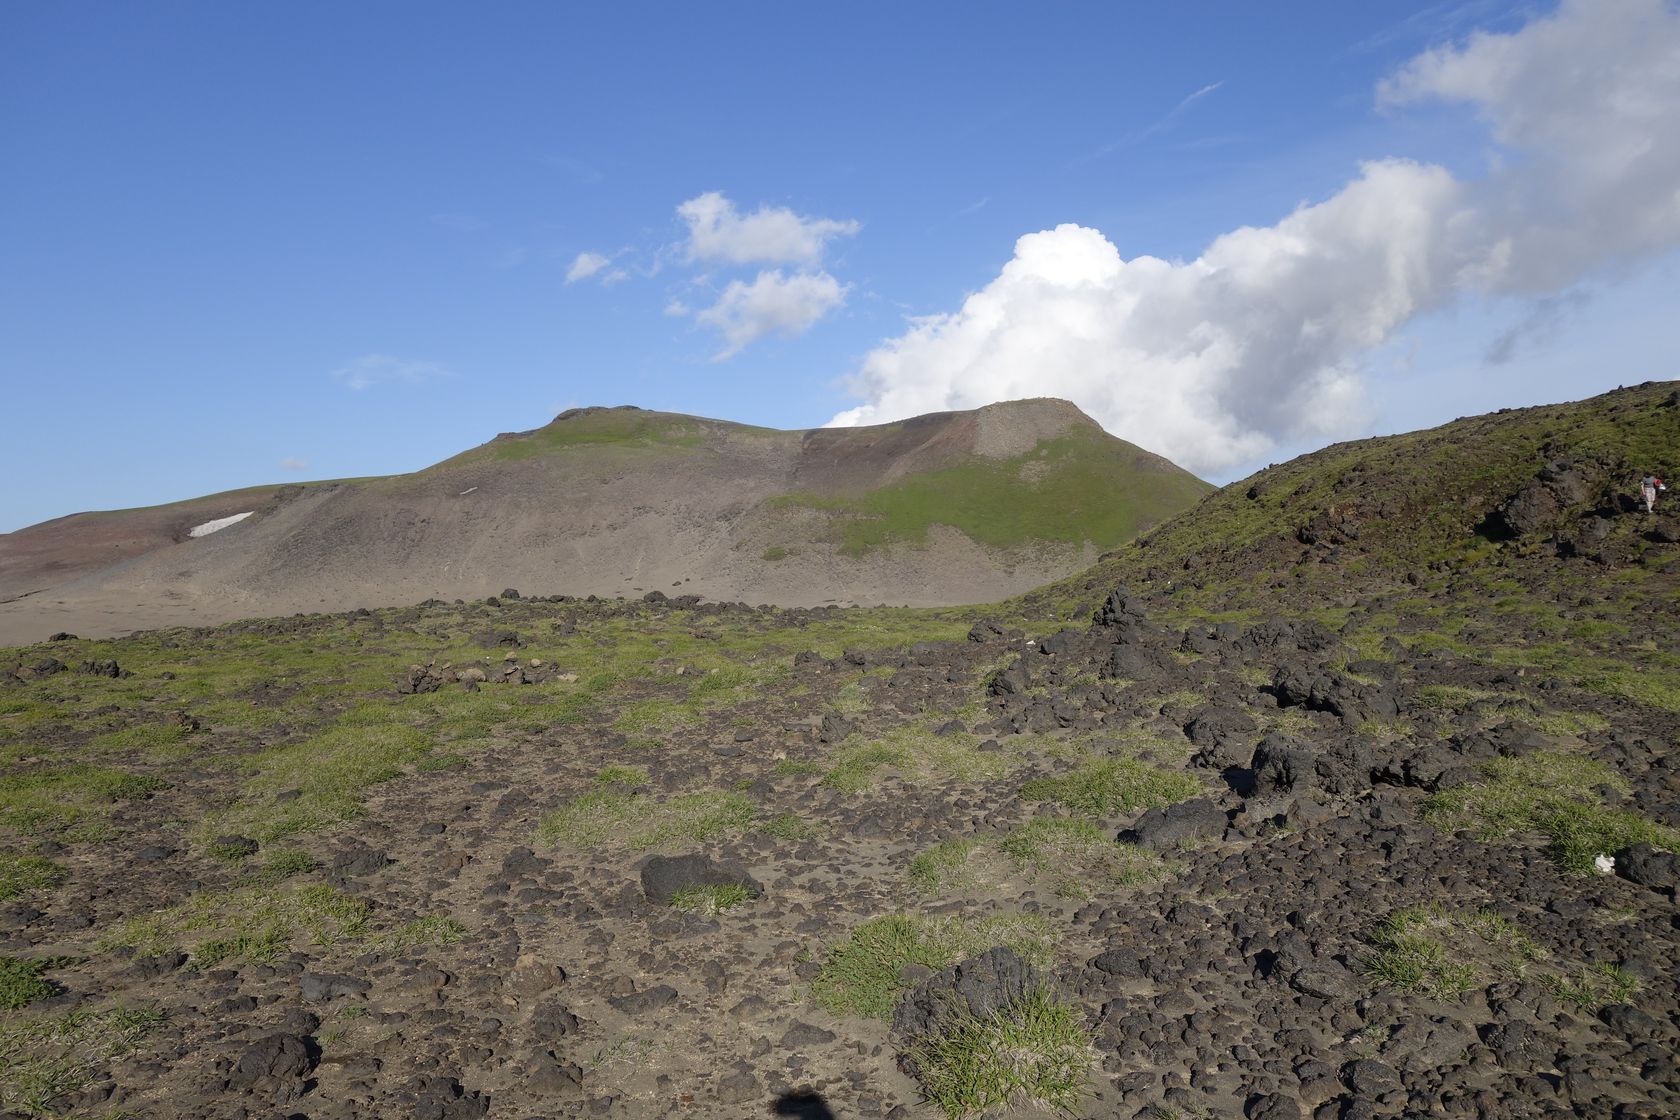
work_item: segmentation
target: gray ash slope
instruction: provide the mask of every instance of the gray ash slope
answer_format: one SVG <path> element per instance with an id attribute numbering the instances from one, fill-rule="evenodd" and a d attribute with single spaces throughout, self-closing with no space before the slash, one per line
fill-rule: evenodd
<path id="1" fill-rule="evenodd" d="M 1649 386 L 1577 405 L 1464 422 L 1482 466 L 1472 484 L 1420 486 L 1400 471 L 1423 436 L 1353 445 L 1241 482 L 1085 575 L 1015 604 L 934 612 L 773 609 L 680 600 L 483 600 L 28 647 L 0 686 L 15 778 L 0 809 L 5 851 L 58 869 L 0 910 L 1 954 L 36 964 L 55 992 L 29 1001 L 19 1021 L 155 1007 L 162 1023 L 42 1114 L 393 1116 L 930 1116 L 913 1038 L 953 999 L 985 1007 L 1047 984 L 1091 1034 L 1094 1069 L 1074 1112 L 1091 1117 L 1664 1117 L 1680 1114 L 1679 875 L 1680 715 L 1674 519 L 1623 507 L 1620 461 L 1651 457 L 1675 405 Z M 874 921 L 1038 922 L 1049 948 L 1028 962 L 983 934 L 943 971 L 917 965 L 893 974 L 884 1018 L 830 1001 L 840 952 Z M 253 886 L 362 913 L 367 928 L 239 943 L 216 908 Z M 19 790 L 90 760 L 133 778 L 62 829 L 27 814 Z M 751 897 L 723 914 L 662 905 L 673 867 L 648 864 L 650 850 Z M 351 805 L 314 781 L 347 745 L 391 752 Z M 1044 821 L 1085 821 L 1102 841 L 1007 858 Z M 1544 491 L 1550 512 L 1513 533 L 1486 528 Z M 1232 520 L 1227 542 L 1206 515 L 1226 502 L 1267 516 Z M 671 823 L 705 806 L 719 812 L 700 839 Z M 397 935 L 443 917 L 459 926 L 456 939 Z M 1353 477 L 1370 508 L 1320 502 Z M 1426 437 L 1452 449 L 1452 426 Z"/>
<path id="2" fill-rule="evenodd" d="M 653 588 L 788 605 L 861 602 L 930 605 L 997 600 L 1085 566 L 1099 553 L 1193 504 L 1211 488 L 1167 461 L 1112 437 L 1066 401 L 1041 398 L 863 428 L 781 431 L 631 408 L 571 410 L 540 430 L 508 434 L 414 474 L 241 491 L 146 509 L 76 515 L 0 536 L 0 641 L 37 640 L 56 630 L 99 635 L 167 625 L 204 625 L 248 617 L 485 596 L 509 585 L 575 594 L 637 594 Z M 239 514 L 252 516 L 207 537 L 188 538 L 194 525 Z"/>

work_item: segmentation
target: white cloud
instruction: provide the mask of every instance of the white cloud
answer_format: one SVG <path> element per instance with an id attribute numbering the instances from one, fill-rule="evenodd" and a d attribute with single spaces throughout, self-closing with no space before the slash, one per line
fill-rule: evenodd
<path id="1" fill-rule="evenodd" d="M 398 383 L 417 383 L 451 376 L 450 370 L 434 363 L 404 359 L 384 354 L 368 354 L 356 359 L 333 371 L 332 376 L 354 390 L 363 390 L 379 384 Z"/>
<path id="2" fill-rule="evenodd" d="M 754 341 L 775 331 L 789 337 L 797 335 L 844 302 L 847 288 L 826 272 L 785 274 L 778 270 L 764 270 L 752 282 L 732 281 L 712 306 L 696 314 L 696 321 L 719 331 L 727 346 L 712 359 L 718 361 L 729 358 Z M 668 304 L 667 313 L 674 313 Z"/>
<path id="3" fill-rule="evenodd" d="M 861 227 L 857 221 L 804 217 L 788 209 L 763 206 L 749 214 L 739 214 L 731 201 L 719 192 L 708 192 L 679 204 L 677 212 L 690 229 L 685 254 L 689 261 L 717 260 L 736 264 L 769 263 L 813 264 L 820 261 L 830 239 L 855 235 Z"/>
<path id="4" fill-rule="evenodd" d="M 303 471 L 308 469 L 309 464 L 307 460 L 299 457 L 286 457 L 279 461 L 278 465 L 280 469 L 288 471 Z"/>
<path id="5" fill-rule="evenodd" d="M 922 319 L 866 356 L 851 386 L 865 403 L 834 418 L 837 425 L 883 422 L 918 413 L 1046 394 L 1071 398 L 1113 432 L 1208 475 L 1254 464 L 1283 441 L 1351 435 L 1367 417 L 1359 359 L 1410 320 L 1467 292 L 1547 299 L 1610 267 L 1671 250 L 1680 240 L 1680 14 L 1662 0 L 1566 0 L 1556 13 L 1508 34 L 1485 34 L 1420 56 L 1379 87 L 1379 104 L 1394 108 L 1433 98 L 1473 105 L 1507 153 L 1481 180 L 1462 181 L 1443 168 L 1400 160 L 1370 161 L 1342 191 L 1267 228 L 1244 228 L 1220 236 L 1194 261 L 1128 260 L 1097 230 L 1070 225 L 1021 237 L 1000 275 L 950 313 Z"/>
<path id="6" fill-rule="evenodd" d="M 566 274 L 565 281 L 568 284 L 591 277 L 605 269 L 611 264 L 611 257 L 598 253 L 585 251 L 577 254 Z"/>

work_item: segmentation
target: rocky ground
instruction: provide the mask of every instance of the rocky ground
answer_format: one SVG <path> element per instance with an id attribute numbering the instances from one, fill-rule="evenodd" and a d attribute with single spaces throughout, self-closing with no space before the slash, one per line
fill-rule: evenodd
<path id="1" fill-rule="evenodd" d="M 1049 1107 L 1088 1117 L 1662 1117 L 1679 1115 L 1680 773 L 1679 562 L 1674 519 L 1616 506 L 1611 458 L 1560 459 L 1554 447 L 1505 479 L 1497 502 L 1436 488 L 1460 528 L 1401 553 L 1380 522 L 1405 480 L 1331 459 L 1239 486 L 1078 579 L 993 609 L 770 609 L 678 599 L 495 598 L 258 621 L 92 642 L 66 635 L 0 657 L 0 1114 L 79 1117 L 1032 1116 Z M 1210 543 L 1209 508 L 1233 526 L 1285 486 L 1333 500 L 1272 509 L 1270 534 Z M 1366 504 L 1334 501 L 1353 475 Z"/>
<path id="2" fill-rule="evenodd" d="M 1168 623 L 1122 589 L 1089 622 L 1029 636 L 1005 617 L 517 600 L 287 620 L 94 644 L 68 639 L 20 651 L 1 699 L 11 731 L 1 819 L 10 836 L 4 952 L 41 986 L 14 1008 L 0 1065 L 6 1107 L 23 1115 L 170 1116 L 938 1115 L 904 1067 L 915 1042 L 890 1021 L 899 996 L 937 982 L 936 968 L 1009 944 L 1088 1033 L 1089 1072 L 1071 1109 L 1090 1116 L 1672 1115 L 1680 1109 L 1675 961 L 1675 712 L 1389 635 L 1309 619 Z M 1575 806 L 1565 827 L 1540 808 L 1490 815 L 1470 793 L 1498 789 L 1504 762 L 1526 788 Z M 862 933 L 902 917 L 901 944 L 854 969 Z M 1100 841 L 1022 842 L 1044 820 L 1093 824 Z M 739 884 L 738 904 L 704 891 Z"/>

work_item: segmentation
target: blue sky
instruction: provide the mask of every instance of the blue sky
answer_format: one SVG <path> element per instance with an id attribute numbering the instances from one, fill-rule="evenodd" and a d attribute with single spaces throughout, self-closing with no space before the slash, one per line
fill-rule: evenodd
<path id="1" fill-rule="evenodd" d="M 1677 120 L 1672 60 L 1680 17 L 1666 1 L 1338 3 L 721 5 L 16 3 L 0 7 L 0 377 L 5 399 L 0 532 L 75 511 L 142 505 L 258 483 L 410 471 L 574 405 L 627 403 L 793 429 L 1041 393 L 1071 396 L 1111 429 L 1220 481 L 1318 444 L 1676 375 L 1676 143 L 1615 107 L 1636 102 Z M 1563 105 L 1549 93 L 1561 71 L 1578 87 Z"/>

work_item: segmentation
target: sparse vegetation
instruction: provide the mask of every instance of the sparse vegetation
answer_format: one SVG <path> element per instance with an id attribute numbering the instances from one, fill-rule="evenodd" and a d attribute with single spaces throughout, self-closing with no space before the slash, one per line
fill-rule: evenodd
<path id="1" fill-rule="evenodd" d="M 99 1011 L 77 1010 L 53 1017 L 0 1023 L 0 1103 L 32 1115 L 54 1115 L 53 1103 L 82 1089 L 111 1062 L 132 1053 L 142 1040 L 165 1022 L 165 1015 L 156 1009 L 140 1007 Z"/>
<path id="2" fill-rule="evenodd" d="M 888 1018 L 898 997 L 908 987 L 901 976 L 907 965 L 920 965 L 936 971 L 994 945 L 1007 945 L 1028 961 L 1041 966 L 1048 963 L 1052 936 L 1048 922 L 1034 915 L 1019 914 L 972 920 L 890 915 L 869 920 L 854 930 L 850 937 L 830 950 L 811 988 L 812 998 L 831 1013 Z"/>
<path id="3" fill-rule="evenodd" d="M 277 890 L 243 887 L 221 892 L 200 892 L 183 903 L 150 916 L 133 918 L 100 939 L 100 948 L 108 950 L 126 946 L 143 955 L 154 955 L 184 949 L 195 967 L 207 968 L 226 960 L 270 961 L 301 938 L 316 946 L 329 946 L 343 939 L 360 939 L 371 920 L 368 903 L 322 883 Z"/>
<path id="4" fill-rule="evenodd" d="M 0 852 L 0 901 L 10 900 L 31 891 L 49 890 L 61 883 L 66 875 L 63 869 L 50 860 L 40 856 L 18 855 Z"/>
<path id="5" fill-rule="evenodd" d="M 669 905 L 673 908 L 684 912 L 708 915 L 724 913 L 750 902 L 756 897 L 750 889 L 740 884 L 707 884 L 684 889 L 677 892 L 670 898 Z"/>
<path id="6" fill-rule="evenodd" d="M 1565 868 L 1580 873 L 1592 872 L 1595 858 L 1641 841 L 1669 851 L 1680 851 L 1680 832 L 1655 823 L 1632 811 L 1606 806 L 1604 793 L 1626 794 L 1628 782 L 1605 764 L 1568 752 L 1542 752 L 1493 760 L 1481 767 L 1482 781 L 1437 793 L 1426 806 L 1424 819 L 1442 829 L 1471 828 L 1483 839 L 1493 840 L 1534 832 L 1546 837 L 1550 854 Z"/>
<path id="7" fill-rule="evenodd" d="M 15 1011 L 38 999 L 51 994 L 53 990 L 52 985 L 40 977 L 51 963 L 44 960 L 29 960 L 0 955 L 0 1010 Z"/>
<path id="8" fill-rule="evenodd" d="M 742 831 L 750 825 L 757 811 L 752 799 L 737 791 L 702 791 L 660 801 L 644 794 L 625 792 L 615 786 L 582 795 L 544 817 L 536 834 L 541 842 L 586 850 L 612 841 L 640 850 L 661 848 L 676 843 L 699 842 Z"/>
<path id="9" fill-rule="evenodd" d="M 953 1120 L 979 1114 L 999 1104 L 1026 1103 L 1071 1114 L 1085 1094 L 1096 1057 L 1091 1038 L 1072 1009 L 1041 990 L 1029 993 L 1024 999 L 985 1016 L 964 1015 L 938 1033 L 916 1040 L 911 1049 L 928 1100 Z"/>
<path id="10" fill-rule="evenodd" d="M 1074 812 L 1093 817 L 1108 817 L 1186 800 L 1201 791 L 1201 784 L 1188 773 L 1158 768 L 1133 757 L 1088 758 L 1067 774 L 1035 779 L 1022 786 L 1021 796 L 1028 800 L 1057 802 Z"/>

